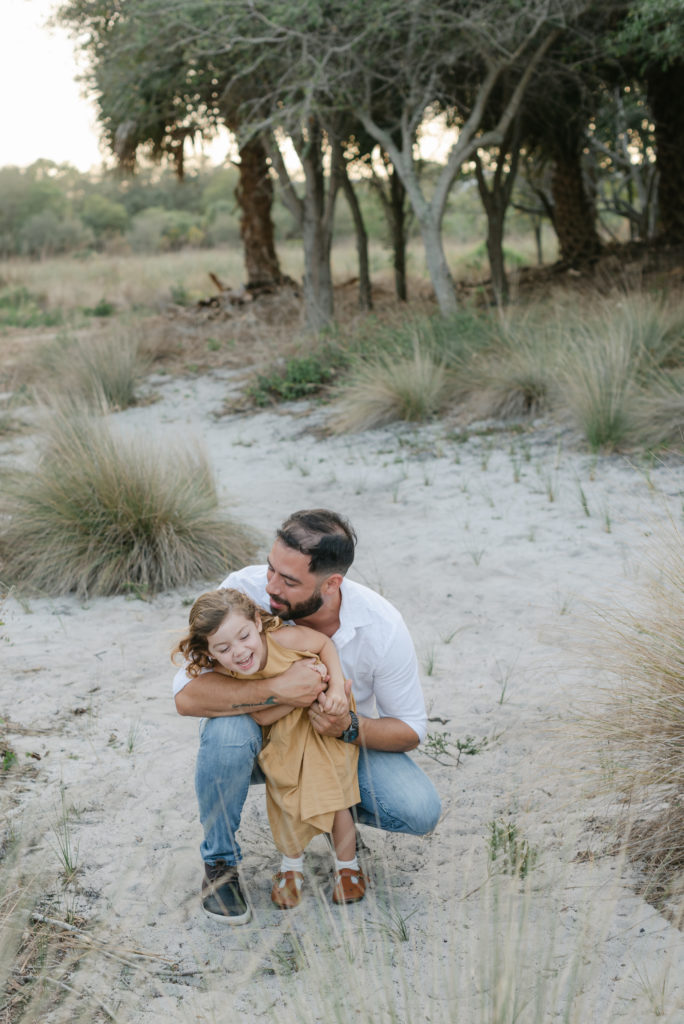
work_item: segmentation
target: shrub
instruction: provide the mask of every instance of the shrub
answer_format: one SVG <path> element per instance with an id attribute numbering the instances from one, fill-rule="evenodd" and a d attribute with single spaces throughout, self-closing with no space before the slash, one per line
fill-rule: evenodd
<path id="1" fill-rule="evenodd" d="M 359 332 L 347 342 L 349 350 L 363 358 L 372 358 L 383 352 L 411 357 L 417 344 L 422 351 L 429 351 L 435 360 L 450 368 L 458 369 L 468 363 L 474 354 L 487 346 L 491 342 L 493 327 L 489 316 L 476 313 L 467 307 L 463 307 L 448 317 L 437 314 L 431 315 L 408 315 L 403 309 L 398 323 L 370 317 L 365 320 Z"/>
<path id="2" fill-rule="evenodd" d="M 67 335 L 60 335 L 53 341 L 42 347 L 34 358 L 33 374 L 49 380 L 49 393 L 61 392 L 82 401 L 92 409 L 99 410 L 103 408 L 124 409 L 136 403 L 138 384 L 150 362 L 142 351 L 139 336 L 129 330 L 114 330 L 98 335 L 90 335 L 76 339 Z M 39 382 L 36 389 L 39 395 L 45 390 Z"/>
<path id="3" fill-rule="evenodd" d="M 519 322 L 510 322 L 500 327 L 486 347 L 474 353 L 471 359 L 463 364 L 458 375 L 460 390 L 469 395 L 473 406 L 477 411 L 477 418 L 502 417 L 516 417 L 538 414 L 548 407 L 554 387 L 558 363 L 558 351 L 553 339 L 541 324 L 536 324 L 525 318 Z"/>
<path id="4" fill-rule="evenodd" d="M 624 822 L 627 849 L 650 868 L 647 884 L 653 896 L 684 895 L 684 680 L 684 646 L 682 642 L 682 621 L 684 617 L 684 538 L 672 524 L 671 533 L 658 548 L 666 553 L 649 582 L 634 595 L 637 610 L 610 610 L 602 613 L 592 636 L 596 666 L 614 673 L 616 684 L 595 694 L 583 725 L 592 745 L 598 741 L 600 767 L 607 772 L 611 786 L 626 796 L 631 818 Z"/>
<path id="5" fill-rule="evenodd" d="M 115 311 L 115 307 L 113 303 L 102 296 L 93 307 L 85 307 L 83 312 L 87 315 L 100 318 L 107 318 L 112 316 Z"/>
<path id="6" fill-rule="evenodd" d="M 106 419 L 95 419 L 76 406 L 63 404 L 46 410 L 46 441 L 35 471 L 14 473 L 4 483 L 2 499 L 3 524 L 0 533 L 0 561 L 3 579 L 24 590 L 53 594 L 106 595 L 130 591 L 150 593 L 175 588 L 243 565 L 254 557 L 254 541 L 248 530 L 219 512 L 215 485 L 205 455 L 193 449 L 116 436 Z"/>
<path id="7" fill-rule="evenodd" d="M 423 350 L 417 342 L 412 355 L 395 357 L 388 353 L 383 353 L 374 360 L 359 363 L 348 382 L 340 390 L 341 401 L 330 425 L 334 433 L 354 432 L 380 426 L 399 420 L 421 422 L 430 418 L 442 409 L 450 393 L 449 381 L 443 363 L 436 362 L 431 353 Z"/>
<path id="8" fill-rule="evenodd" d="M 607 300 L 587 313 L 575 314 L 561 331 L 559 341 L 565 350 L 562 362 L 561 377 L 563 400 L 593 449 L 618 447 L 624 444 L 657 443 L 671 435 L 674 426 L 681 432 L 684 422 L 681 417 L 682 402 L 676 399 L 683 389 L 678 370 L 684 360 L 684 306 L 642 293 L 616 299 Z M 679 418 L 675 425 L 666 419 L 673 407 L 679 409 Z"/>
<path id="9" fill-rule="evenodd" d="M 48 309 L 44 297 L 30 292 L 24 285 L 7 285 L 0 288 L 0 326 L 30 327 L 45 326 L 54 326 L 62 322 L 62 311 Z"/>
<path id="10" fill-rule="evenodd" d="M 284 401 L 292 401 L 311 396 L 319 392 L 333 381 L 340 368 L 346 361 L 344 354 L 339 350 L 328 348 L 317 354 L 291 357 L 285 361 L 281 367 L 277 367 L 268 373 L 258 375 L 256 381 L 247 388 L 246 394 L 257 406 L 265 406 L 271 402 Z"/>

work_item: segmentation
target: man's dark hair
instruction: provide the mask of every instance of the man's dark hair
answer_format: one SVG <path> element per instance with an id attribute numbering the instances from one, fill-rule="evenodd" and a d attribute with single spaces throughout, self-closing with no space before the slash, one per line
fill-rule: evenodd
<path id="1" fill-rule="evenodd" d="M 310 557 L 310 572 L 323 574 L 338 573 L 345 574 L 353 562 L 356 539 L 356 534 L 349 521 L 337 513 L 324 509 L 314 509 L 295 512 L 285 520 L 275 536 L 288 546 Z"/>

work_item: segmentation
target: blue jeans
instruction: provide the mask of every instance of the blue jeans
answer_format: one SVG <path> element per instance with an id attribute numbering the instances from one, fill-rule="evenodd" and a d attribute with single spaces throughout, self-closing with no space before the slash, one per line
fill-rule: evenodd
<path id="1" fill-rule="evenodd" d="M 248 715 L 202 719 L 200 726 L 200 746 L 197 759 L 195 785 L 204 837 L 201 847 L 202 859 L 210 864 L 221 858 L 229 864 L 240 863 L 241 853 L 237 837 L 242 811 L 250 785 L 266 781 L 256 760 L 262 745 L 261 727 Z M 361 801 L 354 809 L 358 822 L 388 831 L 422 835 L 434 829 L 441 812 L 441 802 L 433 785 L 424 773 L 406 754 L 372 750 L 361 750 L 358 767 Z"/>

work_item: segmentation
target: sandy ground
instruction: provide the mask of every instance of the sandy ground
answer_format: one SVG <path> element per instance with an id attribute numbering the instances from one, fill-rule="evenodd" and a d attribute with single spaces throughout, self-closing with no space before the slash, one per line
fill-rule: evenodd
<path id="1" fill-rule="evenodd" d="M 445 812 L 433 835 L 420 839 L 361 829 L 372 889 L 364 903 L 340 910 L 330 904 L 330 866 L 324 841 L 315 840 L 307 855 L 306 898 L 297 913 L 284 915 L 269 904 L 270 878 L 279 860 L 270 838 L 262 790 L 250 792 L 243 821 L 244 879 L 254 907 L 254 922 L 243 928 L 223 927 L 203 915 L 198 897 L 201 869 L 193 774 L 198 722 L 177 716 L 172 700 L 170 650 L 187 620 L 188 603 L 204 586 L 161 595 L 148 602 L 120 597 L 82 602 L 72 597 L 6 602 L 2 614 L 2 715 L 11 721 L 8 739 L 19 754 L 39 754 L 3 783 L 10 825 L 24 847 L 24 871 L 46 916 L 71 919 L 93 939 L 69 980 L 83 1020 L 212 1022 L 230 1019 L 426 1021 L 684 1021 L 684 935 L 634 892 L 636 870 L 613 854 L 604 822 L 616 813 L 578 739 L 576 708 L 602 680 L 582 666 L 577 639 L 586 628 L 587 602 L 610 604 L 626 600 L 671 512 L 679 514 L 684 467 L 656 466 L 646 474 L 623 457 L 591 458 L 572 434 L 542 421 L 524 433 L 471 433 L 465 440 L 453 426 L 395 427 L 342 438 L 316 439 L 328 410 L 304 403 L 250 416 L 216 416 L 236 379 L 220 372 L 193 380 L 156 379 L 157 402 L 119 414 L 116 421 L 139 436 L 162 435 L 168 446 L 192 436 L 209 451 L 225 507 L 260 531 L 265 555 L 274 529 L 288 511 L 323 504 L 348 514 L 361 538 L 351 576 L 380 591 L 402 611 L 413 635 L 421 664 L 432 741 L 413 755 L 439 788 Z M 524 881 L 506 874 L 488 851 L 492 822 L 513 827 L 536 857 Z M 79 872 L 66 888 L 61 882 L 56 830 L 64 801 L 69 814 L 69 835 Z M 456 762 L 457 744 L 477 750 Z M 6 452 L 23 450 L 16 440 L 3 446 Z M 40 1020 L 61 1020 L 59 1007 Z"/>

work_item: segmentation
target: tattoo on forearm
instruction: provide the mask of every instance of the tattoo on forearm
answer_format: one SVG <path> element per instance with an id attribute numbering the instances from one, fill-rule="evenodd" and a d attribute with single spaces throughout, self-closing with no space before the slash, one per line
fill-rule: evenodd
<path id="1" fill-rule="evenodd" d="M 268 697 L 265 701 L 254 703 L 235 704 L 231 706 L 233 710 L 247 709 L 256 709 L 263 708 L 267 706 L 277 706 L 279 701 L 274 697 Z"/>

